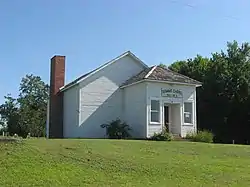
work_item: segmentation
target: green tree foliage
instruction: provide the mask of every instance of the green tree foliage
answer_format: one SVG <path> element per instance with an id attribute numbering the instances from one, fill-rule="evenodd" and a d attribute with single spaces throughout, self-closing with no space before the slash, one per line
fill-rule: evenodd
<path id="1" fill-rule="evenodd" d="M 172 70 L 180 73 L 200 81 L 203 83 L 202 87 L 197 89 L 197 105 L 198 127 L 200 129 L 207 129 L 212 131 L 215 135 L 215 142 L 231 142 L 234 140 L 239 143 L 250 143 L 250 74 L 250 46 L 247 42 L 240 45 L 235 41 L 232 42 L 227 44 L 227 50 L 216 53 L 212 53 L 212 58 L 205 58 L 199 55 L 192 59 L 188 59 L 184 61 L 178 61 L 172 64 L 169 68 Z"/>
<path id="2" fill-rule="evenodd" d="M 159 67 L 166 68 L 168 67 L 164 64 L 162 63 L 161 63 L 160 62 Z"/>
<path id="3" fill-rule="evenodd" d="M 17 133 L 18 135 L 25 136 L 29 133 L 33 136 L 45 136 L 46 113 L 47 105 L 47 101 L 49 94 L 49 86 L 43 82 L 39 76 L 30 75 L 26 75 L 21 81 L 20 86 L 20 90 L 19 88 L 20 93 L 17 99 L 13 98 L 9 95 L 5 97 L 5 103 L 0 106 L 0 114 L 3 119 L 7 121 L 7 131 L 11 134 Z"/>
<path id="4" fill-rule="evenodd" d="M 21 134 L 21 127 L 19 121 L 19 110 L 17 100 L 13 98 L 9 93 L 8 95 L 4 97 L 5 99 L 4 105 L 3 103 L 0 107 L 1 120 L 3 124 L 4 121 L 8 122 L 7 123 L 7 131 L 10 132 Z"/>

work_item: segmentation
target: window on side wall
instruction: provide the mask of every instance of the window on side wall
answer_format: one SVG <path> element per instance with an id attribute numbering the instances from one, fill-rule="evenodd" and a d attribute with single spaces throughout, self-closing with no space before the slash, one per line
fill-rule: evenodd
<path id="1" fill-rule="evenodd" d="M 156 123 L 160 123 L 160 101 L 158 100 L 151 100 L 151 111 L 150 109 L 151 115 L 151 122 Z"/>
<path id="2" fill-rule="evenodd" d="M 184 105 L 184 123 L 189 124 L 193 124 L 193 106 L 192 102 L 185 102 Z"/>

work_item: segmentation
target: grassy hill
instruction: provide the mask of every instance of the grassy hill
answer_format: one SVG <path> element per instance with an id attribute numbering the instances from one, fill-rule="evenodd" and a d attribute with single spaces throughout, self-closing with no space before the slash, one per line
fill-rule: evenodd
<path id="1" fill-rule="evenodd" d="M 18 144 L 9 144 L 0 143 L 0 186 L 54 186 L 144 186 L 185 186 L 250 186 L 250 147 L 237 145 L 221 145 L 200 143 L 180 142 L 127 141 L 103 140 L 58 140 L 30 139 Z"/>

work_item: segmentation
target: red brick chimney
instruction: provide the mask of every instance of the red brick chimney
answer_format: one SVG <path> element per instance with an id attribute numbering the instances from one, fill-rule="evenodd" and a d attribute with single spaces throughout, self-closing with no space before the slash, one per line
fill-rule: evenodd
<path id="1" fill-rule="evenodd" d="M 65 56 L 57 56 L 57 55 L 52 58 L 51 59 L 50 82 L 50 91 L 49 112 L 49 138 L 63 138 L 63 94 L 64 93 L 60 92 L 60 88 L 64 86 L 65 82 Z"/>

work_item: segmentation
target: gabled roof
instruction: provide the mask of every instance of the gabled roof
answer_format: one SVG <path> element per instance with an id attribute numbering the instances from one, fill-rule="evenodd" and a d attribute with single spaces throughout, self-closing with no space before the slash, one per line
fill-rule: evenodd
<path id="1" fill-rule="evenodd" d="M 158 66 L 153 66 L 146 69 L 141 71 L 141 72 L 127 80 L 124 84 L 121 85 L 121 87 L 125 87 L 145 80 L 151 81 L 155 81 L 180 84 L 192 85 L 196 85 L 198 86 L 202 84 L 202 83 L 186 76 L 182 75 L 167 68 L 165 68 Z"/>
<path id="2" fill-rule="evenodd" d="M 141 64 L 146 68 L 148 68 L 148 66 L 137 57 L 130 51 L 126 51 L 126 52 L 111 60 L 97 68 L 79 77 L 73 81 L 67 84 L 61 88 L 60 87 L 60 91 L 64 91 L 73 86 L 84 80 L 94 74 L 106 67 L 112 64 L 118 60 L 126 56 L 130 56 L 131 57 Z"/>

